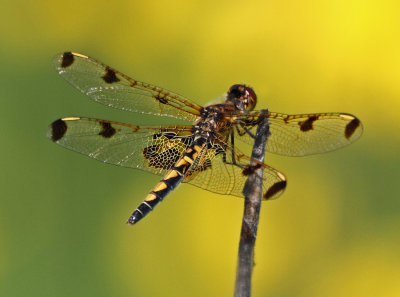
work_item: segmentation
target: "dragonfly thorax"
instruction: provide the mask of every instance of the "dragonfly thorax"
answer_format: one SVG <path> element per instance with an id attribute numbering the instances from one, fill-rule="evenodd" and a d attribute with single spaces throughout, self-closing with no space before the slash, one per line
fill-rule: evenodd
<path id="1" fill-rule="evenodd" d="M 235 110 L 232 104 L 217 104 L 215 105 L 210 105 L 204 108 L 201 113 L 201 117 L 198 120 L 195 126 L 196 131 L 194 132 L 205 134 L 212 134 L 228 128 L 230 127 L 230 123 L 226 119 L 225 115 L 232 114 Z"/>

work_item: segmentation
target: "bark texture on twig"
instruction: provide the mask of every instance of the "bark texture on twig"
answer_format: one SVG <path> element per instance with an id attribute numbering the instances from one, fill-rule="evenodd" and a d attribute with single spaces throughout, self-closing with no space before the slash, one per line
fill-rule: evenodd
<path id="1" fill-rule="evenodd" d="M 248 177 L 243 192 L 245 199 L 244 212 L 242 222 L 241 234 L 240 238 L 237 269 L 235 288 L 235 297 L 250 297 L 251 289 L 251 280 L 253 264 L 254 250 L 257 232 L 262 193 L 262 168 L 257 168 L 255 172 Z M 256 134 L 251 158 L 259 162 L 264 163 L 265 148 L 267 139 L 270 134 L 269 129 L 269 125 L 267 115 L 261 122 L 260 121 Z M 268 114 L 268 110 L 262 110 L 263 113 Z M 257 163 L 252 161 L 251 165 L 255 166 Z"/>

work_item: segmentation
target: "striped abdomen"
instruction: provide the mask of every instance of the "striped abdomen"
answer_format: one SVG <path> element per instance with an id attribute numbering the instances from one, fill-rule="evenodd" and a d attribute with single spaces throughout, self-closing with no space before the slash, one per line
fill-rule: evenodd
<path id="1" fill-rule="evenodd" d="M 198 138 L 193 144 L 173 166 L 153 189 L 138 207 L 132 214 L 128 220 L 128 224 L 134 224 L 136 223 L 145 216 L 160 202 L 168 195 L 170 191 L 174 189 L 182 180 L 189 167 L 193 164 L 194 161 L 202 150 L 205 144 L 205 138 Z"/>

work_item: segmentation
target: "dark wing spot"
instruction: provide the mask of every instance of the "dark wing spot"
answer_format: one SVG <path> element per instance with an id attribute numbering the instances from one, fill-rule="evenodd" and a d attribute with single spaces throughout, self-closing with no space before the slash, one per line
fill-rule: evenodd
<path id="1" fill-rule="evenodd" d="M 64 54 L 63 52 L 61 66 L 62 68 L 66 68 L 70 66 L 74 61 L 74 55 L 70 52 L 65 52 Z"/>
<path id="2" fill-rule="evenodd" d="M 262 167 L 262 165 L 261 164 L 258 164 L 254 165 L 248 165 L 243 169 L 242 174 L 246 176 L 248 176 L 254 174 L 254 172 L 258 169 Z"/>
<path id="3" fill-rule="evenodd" d="M 300 127 L 300 130 L 304 132 L 308 131 L 313 129 L 313 122 L 317 120 L 318 118 L 318 116 L 311 116 L 306 120 L 298 123 Z"/>
<path id="4" fill-rule="evenodd" d="M 345 137 L 348 139 L 352 136 L 356 129 L 360 126 L 360 122 L 359 119 L 355 118 L 351 121 L 351 122 L 346 125 L 345 132 Z"/>
<path id="5" fill-rule="evenodd" d="M 52 132 L 51 136 L 51 140 L 55 142 L 56 141 L 60 140 L 63 137 L 67 130 L 67 126 L 65 122 L 61 119 L 58 119 L 51 124 Z"/>
<path id="6" fill-rule="evenodd" d="M 110 84 L 115 82 L 119 82 L 121 80 L 116 76 L 116 72 L 110 68 L 108 67 L 107 66 L 105 75 L 102 77 L 105 82 Z"/>
<path id="7" fill-rule="evenodd" d="M 164 104 L 168 104 L 167 98 L 166 100 L 165 98 L 158 96 L 157 96 L 154 98 L 160 102 L 160 103 Z"/>
<path id="8" fill-rule="evenodd" d="M 264 195 L 264 199 L 268 200 L 269 199 L 279 192 L 285 189 L 286 185 L 286 181 L 280 181 L 271 186 Z"/>
<path id="9" fill-rule="evenodd" d="M 102 131 L 99 132 L 99 135 L 104 136 L 102 137 L 108 138 L 112 137 L 116 132 L 116 130 L 112 127 L 110 123 L 106 122 L 101 122 L 102 127 Z"/>

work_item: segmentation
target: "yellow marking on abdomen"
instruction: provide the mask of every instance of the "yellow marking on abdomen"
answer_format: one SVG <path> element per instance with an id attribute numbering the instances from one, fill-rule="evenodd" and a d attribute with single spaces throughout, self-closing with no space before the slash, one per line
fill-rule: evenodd
<path id="1" fill-rule="evenodd" d="M 187 165 L 189 163 L 186 161 L 187 160 L 181 159 L 174 165 L 177 167 L 179 167 L 183 165 Z"/>
<path id="2" fill-rule="evenodd" d="M 158 192 L 163 190 L 167 188 L 167 186 L 165 182 L 162 181 L 158 183 L 153 190 L 154 192 Z"/>
<path id="3" fill-rule="evenodd" d="M 175 170 L 171 170 L 171 171 L 167 173 L 164 179 L 167 180 L 172 179 L 170 178 L 174 178 L 178 176 L 178 173 L 180 176 L 180 173 L 179 172 Z"/>
<path id="4" fill-rule="evenodd" d="M 201 152 L 202 149 L 203 148 L 197 145 L 195 145 L 194 148 L 195 151 L 200 152 Z"/>
<path id="5" fill-rule="evenodd" d="M 151 193 L 143 200 L 146 201 L 151 201 L 156 199 L 157 197 L 157 196 Z"/>
<path id="6" fill-rule="evenodd" d="M 191 164 L 193 164 L 194 160 L 193 162 L 193 158 L 192 160 L 189 156 L 184 156 L 183 159 L 187 162 Z"/>

